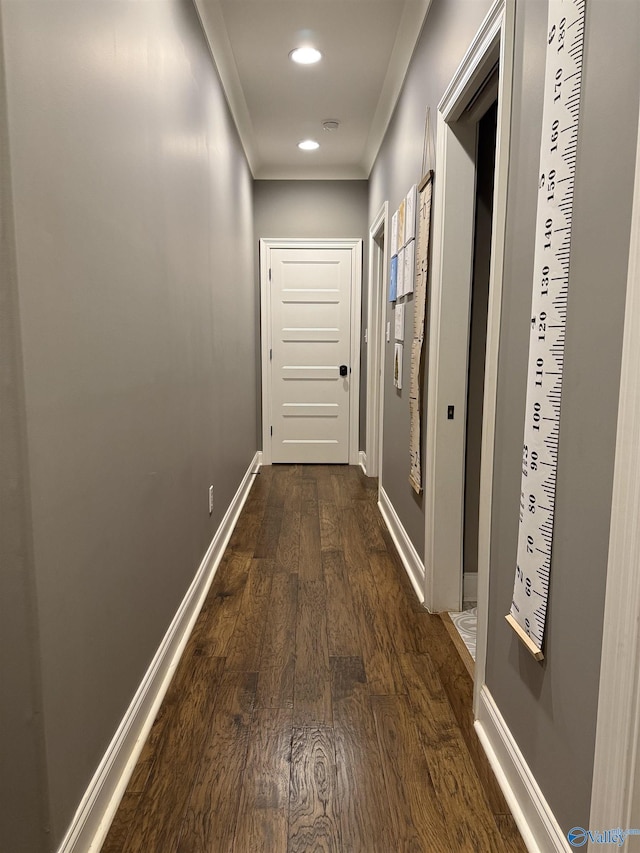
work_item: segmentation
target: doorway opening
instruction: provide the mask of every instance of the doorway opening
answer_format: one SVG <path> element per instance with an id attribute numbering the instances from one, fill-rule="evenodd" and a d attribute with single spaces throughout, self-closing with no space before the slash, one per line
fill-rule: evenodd
<path id="1" fill-rule="evenodd" d="M 478 627 L 474 679 L 474 712 L 479 712 L 485 670 L 491 540 L 491 516 L 502 280 L 504 259 L 515 26 L 515 4 L 507 0 L 495 0 L 438 106 L 436 168 L 434 189 L 428 367 L 425 472 L 425 606 L 433 613 L 462 609 L 465 541 L 476 535 L 465 529 L 465 500 L 472 496 L 465 493 L 471 309 L 476 219 L 476 162 L 479 122 L 495 103 L 497 94 L 493 202 L 489 260 L 489 274 L 480 439 L 478 498 L 473 499 L 473 515 L 477 511 L 477 574 Z M 470 381 L 481 384 L 477 376 Z"/>
<path id="2" fill-rule="evenodd" d="M 475 207 L 467 369 L 463 527 L 463 593 L 461 610 L 448 613 L 450 618 L 470 656 L 475 662 L 477 634 L 477 594 L 480 496 L 483 408 L 491 254 L 497 120 L 498 104 L 496 98 L 477 122 Z M 493 95 L 494 83 L 488 81 L 489 99 Z M 497 93 L 497 71 L 495 89 Z"/>

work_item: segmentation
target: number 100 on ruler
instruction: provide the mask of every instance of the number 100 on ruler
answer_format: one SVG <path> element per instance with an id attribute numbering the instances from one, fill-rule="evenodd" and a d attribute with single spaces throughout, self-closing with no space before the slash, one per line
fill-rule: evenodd
<path id="1" fill-rule="evenodd" d="M 569 283 L 569 268 L 583 55 L 585 0 L 550 0 L 548 23 L 544 99 L 538 192 L 530 333 L 516 576 L 511 611 L 507 618 L 536 657 L 540 660 L 547 609 L 554 523 L 560 414 Z"/>

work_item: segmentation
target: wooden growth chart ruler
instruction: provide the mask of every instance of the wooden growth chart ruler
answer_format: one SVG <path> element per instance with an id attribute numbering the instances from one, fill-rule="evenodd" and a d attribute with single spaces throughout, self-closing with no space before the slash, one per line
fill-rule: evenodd
<path id="1" fill-rule="evenodd" d="M 530 334 L 516 574 L 512 604 L 507 620 L 536 659 L 541 660 L 548 599 L 554 524 L 559 431 L 568 295 L 573 206 L 582 74 L 586 0 L 549 0 L 544 98 L 538 192 Z"/>

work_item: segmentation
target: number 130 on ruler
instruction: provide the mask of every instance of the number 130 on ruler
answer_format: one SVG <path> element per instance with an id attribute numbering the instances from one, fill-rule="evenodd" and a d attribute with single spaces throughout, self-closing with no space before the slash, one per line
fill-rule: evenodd
<path id="1" fill-rule="evenodd" d="M 569 284 L 569 270 L 582 72 L 585 17 L 585 0 L 550 0 L 549 9 L 537 210 L 530 332 L 516 575 L 511 610 L 506 619 L 536 659 L 541 660 L 548 599 L 554 525 L 560 415 Z"/>

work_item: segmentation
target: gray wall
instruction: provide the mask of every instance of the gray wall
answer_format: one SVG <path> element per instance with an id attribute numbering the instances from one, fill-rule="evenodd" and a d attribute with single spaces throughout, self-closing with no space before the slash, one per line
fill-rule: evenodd
<path id="1" fill-rule="evenodd" d="M 635 0 L 592 0 L 587 4 L 586 57 L 577 168 L 564 384 L 562 406 L 553 558 L 544 662 L 537 665 L 519 643 L 503 618 L 510 607 L 515 567 L 527 356 L 529 333 L 537 170 L 539 152 L 546 21 L 546 3 L 517 3 L 517 36 L 498 394 L 489 628 L 486 682 L 564 832 L 575 825 L 588 826 L 597 704 L 623 322 L 638 117 L 640 8 Z"/>
<path id="2" fill-rule="evenodd" d="M 368 182 L 359 180 L 347 181 L 323 181 L 255 180 L 254 185 L 254 229 L 256 240 L 266 238 L 301 238 L 318 239 L 341 238 L 360 238 L 364 240 L 368 235 Z"/>
<path id="3" fill-rule="evenodd" d="M 291 181 L 259 180 L 254 182 L 254 228 L 256 240 L 267 238 L 303 238 L 316 239 L 339 238 L 343 239 L 358 238 L 363 239 L 363 271 L 360 412 L 359 448 L 364 450 L 366 422 L 366 354 L 364 343 L 364 333 L 366 322 L 368 215 L 368 183 L 364 181 Z M 259 283 L 258 263 L 256 259 L 256 276 Z"/>
<path id="4" fill-rule="evenodd" d="M 369 219 L 374 217 L 385 200 L 389 201 L 390 214 L 395 210 L 412 185 L 420 181 L 426 108 L 430 105 L 433 146 L 434 150 L 437 105 L 491 4 L 490 0 L 433 0 L 422 34 L 416 48 L 400 98 L 370 178 Z M 403 391 L 399 392 L 393 386 L 393 340 L 386 344 L 382 484 L 415 548 L 423 556 L 425 530 L 423 500 L 414 493 L 408 482 L 409 466 L 409 404 L 410 348 L 405 340 L 403 374 L 405 378 Z M 405 330 L 413 329 L 413 301 L 411 297 L 406 303 Z M 391 307 L 387 302 L 387 321 L 393 321 Z M 426 387 L 423 402 L 423 423 L 426 410 Z M 423 429 L 423 461 L 424 457 L 424 433 Z"/>
<path id="5" fill-rule="evenodd" d="M 0 8 L 0 364 L 2 368 L 0 411 L 0 766 L 0 848 L 11 852 L 42 850 L 46 840 L 47 817 L 41 769 L 43 750 L 36 633 L 33 557 L 31 545 L 28 480 L 25 440 L 25 421 L 15 249 L 6 112 L 5 81 L 2 42 L 2 17 Z"/>
<path id="6" fill-rule="evenodd" d="M 17 607 L 9 685 L 18 691 L 12 730 L 1 735 L 25 746 L 24 761 L 1 771 L 14 790 L 0 801 L 1 850 L 35 852 L 57 846 L 105 750 L 125 712 L 257 448 L 256 419 L 256 294 L 253 265 L 252 181 L 193 7 L 189 0 L 135 3 L 2 0 L 19 305 L 10 306 L 13 341 L 19 347 L 7 391 L 17 408 L 11 440 L 26 447 L 13 509 L 22 536 L 11 558 L 11 600 Z M 34 670 L 41 687 L 46 773 L 38 774 L 52 820 L 49 842 L 41 844 L 45 806 L 39 807 L 33 790 L 35 734 L 15 718 L 32 716 L 38 699 L 28 679 Z M 213 482 L 216 508 L 209 518 L 206 493 Z M 16 284 L 4 279 L 2 296 Z M 37 612 L 37 625 L 29 625 L 29 612 Z M 15 671 L 18 664 L 26 666 L 20 682 Z M 20 394 L 26 419 L 20 419 Z"/>

